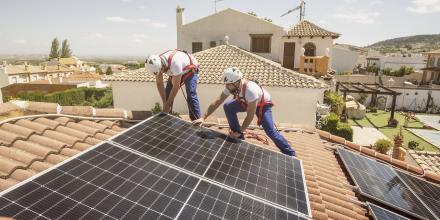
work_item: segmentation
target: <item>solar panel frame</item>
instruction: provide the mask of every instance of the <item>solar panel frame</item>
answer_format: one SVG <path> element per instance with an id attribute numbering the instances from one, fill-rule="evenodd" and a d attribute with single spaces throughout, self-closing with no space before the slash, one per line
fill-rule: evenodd
<path id="1" fill-rule="evenodd" d="M 403 216 L 389 210 L 383 208 L 372 203 L 367 202 L 367 205 L 370 212 L 370 215 L 376 220 L 409 220 L 409 218 Z"/>
<path id="2" fill-rule="evenodd" d="M 397 205 L 385 200 L 376 197 L 370 193 L 364 191 L 365 187 L 357 180 L 362 179 L 357 176 L 357 167 L 361 167 L 354 165 L 349 165 L 349 163 L 343 155 L 346 152 L 352 155 L 354 155 L 363 159 L 364 158 L 367 160 L 374 162 L 374 164 L 380 166 L 384 169 L 388 169 L 389 175 L 395 175 L 395 181 L 399 181 L 406 186 L 394 170 L 389 166 L 378 162 L 371 159 L 372 158 L 365 157 L 342 148 L 338 148 L 337 151 L 352 180 L 354 181 L 355 185 L 359 186 L 359 190 L 360 194 L 366 197 L 379 202 L 383 204 L 387 204 L 387 205 L 417 218 L 430 220 L 434 217 L 428 208 L 422 203 L 422 208 L 425 209 L 426 213 L 429 213 L 430 217 L 425 217 L 413 212 L 407 210 Z M 410 189 L 406 188 L 409 194 L 407 195 L 414 197 L 416 201 L 420 203 L 419 199 Z M 363 166 L 363 168 L 372 168 L 367 166 Z M 375 177 L 379 181 L 383 180 L 382 179 Z M 355 168 L 355 170 L 349 168 L 351 167 Z"/>

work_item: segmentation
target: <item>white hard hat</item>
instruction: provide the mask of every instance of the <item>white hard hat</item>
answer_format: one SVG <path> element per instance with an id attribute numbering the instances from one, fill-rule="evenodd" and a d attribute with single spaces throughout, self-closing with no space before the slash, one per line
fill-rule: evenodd
<path id="1" fill-rule="evenodd" d="M 233 68 L 228 68 L 224 71 L 223 76 L 223 80 L 225 84 L 234 83 L 242 79 L 243 77 L 243 73 L 236 67 L 231 67 Z"/>
<path id="2" fill-rule="evenodd" d="M 148 57 L 145 63 L 145 70 L 149 73 L 151 73 L 155 75 L 159 74 L 159 73 L 162 68 L 162 64 L 161 59 L 159 56 L 155 55 L 152 55 Z"/>

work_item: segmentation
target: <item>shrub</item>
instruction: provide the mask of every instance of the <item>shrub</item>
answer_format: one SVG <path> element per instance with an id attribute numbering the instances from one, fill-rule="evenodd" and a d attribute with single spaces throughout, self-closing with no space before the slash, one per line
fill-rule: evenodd
<path id="1" fill-rule="evenodd" d="M 335 135 L 345 138 L 346 140 L 353 141 L 353 130 L 350 125 L 346 124 L 339 123 L 337 127 Z"/>
<path id="2" fill-rule="evenodd" d="M 156 102 L 154 107 L 151 110 L 151 111 L 153 115 L 158 113 L 162 112 L 162 108 L 160 104 Z M 180 113 L 172 111 L 171 114 L 172 115 L 177 116 L 175 117 L 180 117 Z"/>
<path id="3" fill-rule="evenodd" d="M 339 122 L 340 121 L 339 116 L 334 113 L 330 113 L 330 115 L 326 117 L 321 119 L 321 129 L 325 131 L 327 131 L 331 133 L 335 133 L 337 129 L 337 126 Z"/>
<path id="4" fill-rule="evenodd" d="M 391 118 L 388 122 L 388 126 L 391 127 L 396 128 L 397 127 L 399 122 L 397 121 L 399 120 L 393 119 L 391 121 Z"/>
<path id="5" fill-rule="evenodd" d="M 374 106 L 371 106 L 369 107 L 368 108 L 371 113 L 377 113 L 378 109 L 378 108 Z"/>
<path id="6" fill-rule="evenodd" d="M 344 107 L 345 105 L 345 103 L 342 96 L 335 92 L 330 91 L 326 91 L 324 95 L 324 103 L 329 105 L 331 109 L 331 112 L 333 112 L 337 114 L 337 115 L 341 115 Z"/>
<path id="7" fill-rule="evenodd" d="M 381 153 L 385 154 L 389 151 L 392 146 L 392 142 L 386 139 L 380 139 L 376 141 L 374 145 L 375 150 Z"/>
<path id="8" fill-rule="evenodd" d="M 419 144 L 418 142 L 414 141 L 410 141 L 408 144 L 408 148 L 412 150 L 416 150 L 418 148 Z"/>

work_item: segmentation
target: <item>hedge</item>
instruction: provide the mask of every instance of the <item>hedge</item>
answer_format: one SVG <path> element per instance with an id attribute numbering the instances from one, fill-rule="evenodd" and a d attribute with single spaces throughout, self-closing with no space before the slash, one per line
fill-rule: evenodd
<path id="1" fill-rule="evenodd" d="M 331 112 L 333 112 L 337 114 L 337 115 L 341 115 L 344 107 L 345 106 L 345 102 L 342 96 L 335 92 L 330 91 L 326 91 L 324 95 L 324 103 L 330 106 Z"/>
<path id="2" fill-rule="evenodd" d="M 322 131 L 323 130 L 329 132 L 334 135 L 345 138 L 347 140 L 352 141 L 353 139 L 353 130 L 350 125 L 342 123 L 341 123 L 338 115 L 334 113 L 330 113 L 330 115 L 324 118 L 322 118 L 320 122 Z"/>
<path id="3" fill-rule="evenodd" d="M 91 88 L 81 87 L 83 88 L 78 88 L 66 90 L 65 91 L 46 94 L 39 92 L 24 93 L 20 93 L 15 97 L 6 97 L 5 100 L 17 99 L 22 100 L 40 102 L 44 102 L 57 103 L 63 106 L 71 106 L 75 105 L 86 106 L 91 105 L 95 107 L 101 108 L 110 107 L 113 105 L 112 93 L 111 89 L 107 89 Z"/>

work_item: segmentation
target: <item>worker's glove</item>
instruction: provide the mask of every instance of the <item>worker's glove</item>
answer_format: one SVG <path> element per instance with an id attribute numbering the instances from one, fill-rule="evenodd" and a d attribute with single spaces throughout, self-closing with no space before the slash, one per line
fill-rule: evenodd
<path id="1" fill-rule="evenodd" d="M 202 126 L 205 121 L 203 117 L 200 118 L 196 120 L 192 121 L 192 124 L 198 126 Z"/>

